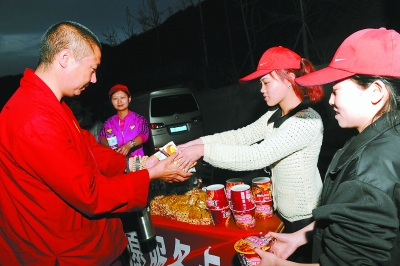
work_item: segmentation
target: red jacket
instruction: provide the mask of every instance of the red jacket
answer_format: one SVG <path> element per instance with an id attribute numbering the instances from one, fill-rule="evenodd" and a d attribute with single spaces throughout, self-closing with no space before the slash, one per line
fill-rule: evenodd
<path id="1" fill-rule="evenodd" d="M 127 244 L 120 219 L 114 214 L 119 212 L 132 211 L 142 208 L 146 205 L 150 180 L 147 170 L 122 175 L 126 166 L 125 157 L 99 144 L 89 132 L 81 129 L 72 112 L 64 102 L 60 103 L 47 85 L 31 70 L 26 70 L 19 88 L 4 107 L 0 116 L 0 265 L 108 265 L 120 255 Z"/>

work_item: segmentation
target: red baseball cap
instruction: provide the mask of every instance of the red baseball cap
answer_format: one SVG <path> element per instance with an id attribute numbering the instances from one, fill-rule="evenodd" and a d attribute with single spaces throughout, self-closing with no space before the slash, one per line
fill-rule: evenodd
<path id="1" fill-rule="evenodd" d="M 365 29 L 358 31 L 347 37 L 339 47 L 329 65 L 325 68 L 294 79 L 297 83 L 303 86 L 307 86 L 322 85 L 350 77 L 356 74 L 374 75 L 392 77 L 400 77 L 400 34 L 393 30 L 388 30 L 384 28 L 377 29 Z"/>
<path id="2" fill-rule="evenodd" d="M 128 94 L 128 96 L 132 96 L 131 95 L 127 86 L 121 84 L 117 84 L 115 85 L 110 89 L 109 94 L 110 99 L 111 97 L 115 92 L 122 91 Z"/>
<path id="3" fill-rule="evenodd" d="M 275 70 L 282 69 L 300 69 L 300 63 L 301 57 L 290 49 L 280 46 L 276 47 L 272 47 L 265 51 L 260 60 L 257 67 L 256 71 L 240 79 L 239 81 L 249 81 L 254 79 L 259 78 Z"/>

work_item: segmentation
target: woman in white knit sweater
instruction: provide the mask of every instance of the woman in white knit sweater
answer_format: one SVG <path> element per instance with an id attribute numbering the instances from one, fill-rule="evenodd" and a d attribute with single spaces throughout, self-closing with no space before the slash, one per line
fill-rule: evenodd
<path id="1" fill-rule="evenodd" d="M 256 71 L 240 80 L 241 82 L 260 79 L 261 85 L 261 92 L 270 110 L 256 121 L 248 126 L 238 129 L 203 137 L 178 146 L 179 154 L 177 159 L 182 158 L 178 165 L 186 168 L 203 156 L 205 161 L 216 167 L 237 171 L 257 170 L 269 165 L 272 171 L 272 177 L 274 207 L 278 215 L 285 224 L 285 232 L 295 232 L 312 222 L 312 210 L 319 204 L 322 181 L 317 166 L 318 159 L 323 137 L 323 124 L 321 118 L 317 112 L 309 107 L 309 103 L 319 101 L 323 96 L 322 86 L 302 87 L 295 83 L 295 78 L 314 71 L 314 68 L 310 62 L 289 49 L 280 46 L 268 49 L 261 58 Z M 298 261 L 305 261 L 294 254 L 292 259 Z"/>

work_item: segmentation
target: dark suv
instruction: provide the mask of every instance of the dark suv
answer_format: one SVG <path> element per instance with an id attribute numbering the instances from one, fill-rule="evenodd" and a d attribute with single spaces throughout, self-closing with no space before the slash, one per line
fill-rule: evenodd
<path id="1" fill-rule="evenodd" d="M 153 145 L 153 149 L 156 151 L 167 143 L 171 141 L 178 145 L 200 137 L 204 135 L 204 130 L 203 126 L 202 115 L 193 92 L 189 88 L 177 88 L 165 89 L 151 92 L 149 95 L 149 113 L 150 135 L 149 139 L 151 139 Z"/>

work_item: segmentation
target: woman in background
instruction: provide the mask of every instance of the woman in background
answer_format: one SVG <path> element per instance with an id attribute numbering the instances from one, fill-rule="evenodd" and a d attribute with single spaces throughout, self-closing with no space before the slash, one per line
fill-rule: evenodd
<path id="1" fill-rule="evenodd" d="M 347 38 L 338 49 L 328 67 L 295 80 L 305 86 L 334 83 L 333 90 L 329 102 L 335 111 L 335 117 L 341 128 L 355 128 L 360 133 L 348 141 L 343 148 L 336 152 L 326 174 L 321 199 L 321 205 L 312 211 L 315 222 L 293 234 L 282 234 L 268 233 L 267 236 L 276 239 L 269 252 L 256 251 L 262 258 L 260 265 L 292 265 L 292 262 L 284 261 L 296 248 L 308 242 L 308 235 L 313 235 L 312 262 L 324 265 L 400 265 L 400 235 L 399 231 L 400 201 L 400 71 L 400 34 L 395 31 L 382 28 L 360 30 Z"/>
<path id="2" fill-rule="evenodd" d="M 323 125 L 320 115 L 310 107 L 310 102 L 315 102 L 323 98 L 323 89 L 319 86 L 304 87 L 296 85 L 295 78 L 314 71 L 314 68 L 310 62 L 289 49 L 280 46 L 268 49 L 262 56 L 255 72 L 241 79 L 242 82 L 258 79 L 261 84 L 261 92 L 267 105 L 271 107 L 263 116 L 253 123 L 243 128 L 203 137 L 178 146 L 180 153 L 177 157 L 180 161 L 179 166 L 187 167 L 203 156 L 206 162 L 216 167 L 237 171 L 243 171 L 261 169 L 267 166 L 271 168 L 272 190 L 274 206 L 276 212 L 285 225 L 285 232 L 294 232 L 306 226 L 312 222 L 312 210 L 319 204 L 322 181 L 317 166 L 318 158 L 323 140 Z M 305 246 L 290 258 L 295 261 L 309 261 L 311 253 L 309 246 Z"/>
<path id="3" fill-rule="evenodd" d="M 113 107 L 117 110 L 117 114 L 111 117 L 104 123 L 102 128 L 100 131 L 98 139 L 101 144 L 105 146 L 109 146 L 107 139 L 110 135 L 115 134 L 117 141 L 116 151 L 124 155 L 134 156 L 137 155 L 143 156 L 144 153 L 142 144 L 148 139 L 149 133 L 149 129 L 147 121 L 143 116 L 129 110 L 128 108 L 131 101 L 131 95 L 126 85 L 117 84 L 110 89 L 109 94 Z"/>

